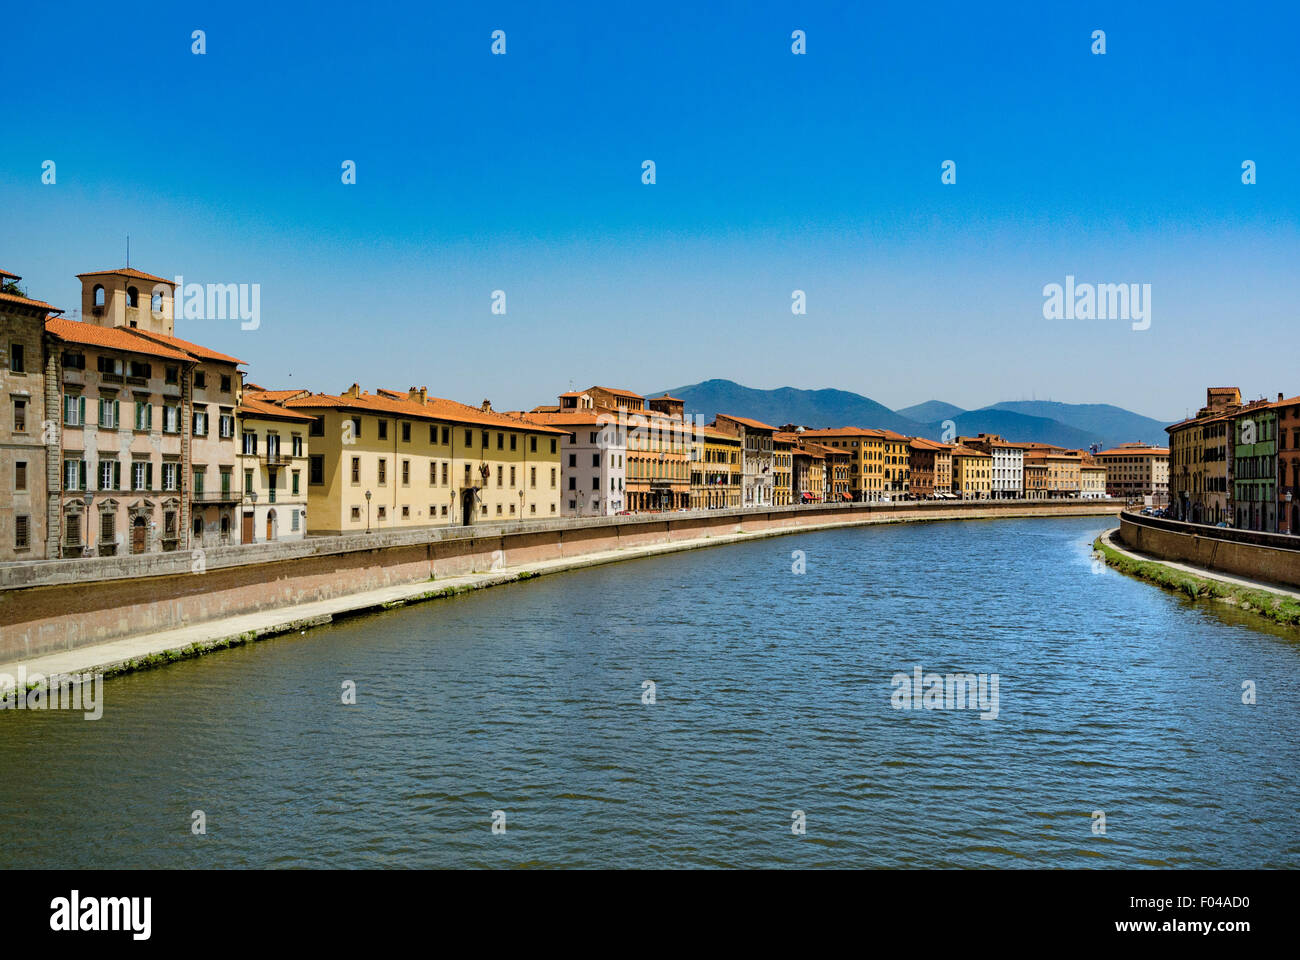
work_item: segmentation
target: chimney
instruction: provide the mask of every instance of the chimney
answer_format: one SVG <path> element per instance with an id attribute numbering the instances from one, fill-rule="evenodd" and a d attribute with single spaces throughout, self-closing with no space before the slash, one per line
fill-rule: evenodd
<path id="1" fill-rule="evenodd" d="M 418 388 L 411 386 L 408 392 L 408 399 L 424 404 L 427 396 L 427 388 L 423 386 Z"/>
<path id="2" fill-rule="evenodd" d="M 1281 402 L 1284 398 L 1284 394 L 1283 392 L 1279 392 L 1277 398 L 1278 402 Z"/>
<path id="3" fill-rule="evenodd" d="M 484 399 L 481 405 L 481 412 L 492 412 L 490 400 Z"/>
<path id="4" fill-rule="evenodd" d="M 342 395 L 355 398 L 360 396 L 360 391 L 359 384 L 354 382 Z"/>

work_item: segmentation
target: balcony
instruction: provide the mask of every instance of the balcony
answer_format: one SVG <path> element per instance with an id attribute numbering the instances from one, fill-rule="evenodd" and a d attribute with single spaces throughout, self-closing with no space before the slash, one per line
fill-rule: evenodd
<path id="1" fill-rule="evenodd" d="M 275 468 L 287 466 L 294 459 L 290 454 L 286 454 L 278 450 L 265 452 L 261 455 L 261 459 L 264 465 L 269 468 Z"/>
<path id="2" fill-rule="evenodd" d="M 233 504 L 242 502 L 243 496 L 239 490 L 229 489 L 230 490 L 200 491 L 191 491 L 190 498 L 191 502 L 197 504 Z"/>

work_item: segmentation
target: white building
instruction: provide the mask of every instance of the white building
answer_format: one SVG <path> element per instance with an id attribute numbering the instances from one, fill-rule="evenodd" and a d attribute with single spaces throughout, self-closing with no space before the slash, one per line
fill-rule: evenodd
<path id="1" fill-rule="evenodd" d="M 561 439 L 560 460 L 561 466 L 560 512 L 563 517 L 612 516 L 626 510 L 627 438 L 614 413 L 605 409 L 599 410 L 585 404 L 579 408 L 557 411 L 540 408 L 522 416 L 528 421 L 568 431 Z"/>
<path id="2" fill-rule="evenodd" d="M 991 499 L 1019 499 L 1024 497 L 1024 460 L 1025 448 L 996 435 L 980 433 L 977 437 L 961 437 L 958 442 L 992 455 L 992 471 L 990 493 Z"/>

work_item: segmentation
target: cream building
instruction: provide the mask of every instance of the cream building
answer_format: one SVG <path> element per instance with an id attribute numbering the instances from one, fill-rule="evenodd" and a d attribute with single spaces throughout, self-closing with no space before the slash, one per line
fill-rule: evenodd
<path id="1" fill-rule="evenodd" d="M 316 417 L 264 400 L 256 390 L 245 390 L 236 413 L 239 450 L 239 466 L 233 490 L 222 473 L 219 495 L 234 494 L 239 502 L 239 529 L 232 530 L 222 521 L 215 532 L 218 542 L 260 543 L 303 539 L 307 526 L 309 449 L 308 435 Z"/>

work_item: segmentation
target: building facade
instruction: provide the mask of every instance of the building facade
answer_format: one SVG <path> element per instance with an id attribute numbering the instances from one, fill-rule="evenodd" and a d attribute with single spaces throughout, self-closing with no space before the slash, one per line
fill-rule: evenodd
<path id="1" fill-rule="evenodd" d="M 569 409 L 555 413 L 534 411 L 524 416 L 527 420 L 564 431 L 560 451 L 561 475 L 560 514 L 567 517 L 612 516 L 627 511 L 627 432 L 619 426 L 617 416 L 608 409 L 590 405 L 580 409 Z"/>
<path id="2" fill-rule="evenodd" d="M 1280 393 L 1276 404 L 1278 441 L 1277 458 L 1277 532 L 1300 536 L 1300 396 L 1285 399 Z"/>
<path id="3" fill-rule="evenodd" d="M 309 433 L 317 418 L 261 398 L 256 391 L 245 391 L 235 412 L 239 451 L 237 471 L 194 468 L 191 498 L 195 506 L 192 544 L 196 546 L 262 543 L 301 539 L 306 537 L 310 459 Z"/>
<path id="4" fill-rule="evenodd" d="M 1169 449 L 1140 443 L 1125 443 L 1117 447 L 1100 452 L 1094 456 L 1107 469 L 1107 494 L 1129 500 L 1141 500 L 1149 496 L 1153 504 L 1162 505 L 1168 502 L 1169 480 Z"/>
<path id="5" fill-rule="evenodd" d="M 739 438 L 742 445 L 742 507 L 761 507 L 774 505 L 774 481 L 773 439 L 777 428 L 752 419 L 731 415 L 717 414 L 713 424 L 714 428 Z"/>
<path id="6" fill-rule="evenodd" d="M 1278 432 L 1277 405 L 1263 400 L 1248 403 L 1231 417 L 1234 454 L 1232 475 L 1234 524 L 1237 528 L 1268 532 L 1276 532 L 1278 519 Z"/>
<path id="7" fill-rule="evenodd" d="M 59 454 L 57 356 L 47 345 L 45 317 L 62 312 L 45 302 L 27 297 L 17 275 L 0 269 L 0 388 L 3 392 L 3 408 L 0 412 L 0 515 L 0 561 L 27 561 L 58 557 Z"/>
<path id="8" fill-rule="evenodd" d="M 992 455 L 978 449 L 959 444 L 953 447 L 951 454 L 952 464 L 952 494 L 963 500 L 979 500 L 991 498 L 993 460 Z"/>
<path id="9" fill-rule="evenodd" d="M 372 394 L 354 385 L 338 395 L 303 392 L 277 401 L 289 409 L 313 416 L 318 421 L 309 428 L 308 534 L 338 534 L 434 525 L 461 525 L 555 518 L 560 516 L 560 443 L 565 431 L 493 411 L 487 400 L 478 408 L 429 395 L 424 387 L 403 392 L 381 389 Z"/>

